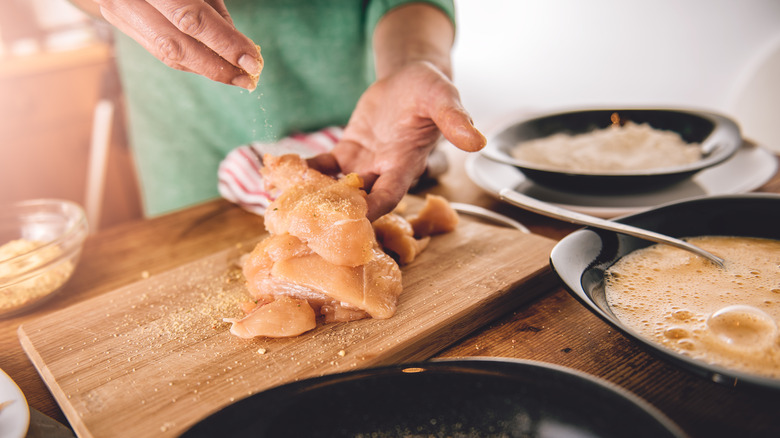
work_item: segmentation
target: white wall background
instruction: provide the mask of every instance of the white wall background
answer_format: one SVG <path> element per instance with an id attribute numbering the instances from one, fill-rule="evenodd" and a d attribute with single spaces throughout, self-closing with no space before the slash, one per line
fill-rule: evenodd
<path id="1" fill-rule="evenodd" d="M 463 101 L 477 123 L 488 126 L 508 114 L 526 110 L 543 111 L 592 106 L 625 105 L 669 106 L 708 109 L 736 117 L 747 137 L 751 134 L 735 109 L 742 89 L 752 81 L 753 73 L 771 51 L 780 49 L 780 0 L 462 0 L 457 2 L 458 34 L 453 54 L 455 81 L 460 90 Z M 765 73 L 761 87 L 769 87 L 763 105 L 772 126 L 780 126 L 780 77 L 767 79 Z M 780 147 L 780 136 L 771 147 Z"/>

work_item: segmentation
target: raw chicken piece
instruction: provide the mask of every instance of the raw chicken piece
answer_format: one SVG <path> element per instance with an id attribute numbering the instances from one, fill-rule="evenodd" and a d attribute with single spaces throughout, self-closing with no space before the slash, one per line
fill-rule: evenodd
<path id="1" fill-rule="evenodd" d="M 408 220 L 414 230 L 414 235 L 419 238 L 426 236 L 454 231 L 457 226 L 459 219 L 457 212 L 453 209 L 445 198 L 437 195 L 427 194 L 425 199 L 425 203 L 420 211 L 414 216 L 409 218 Z"/>
<path id="2" fill-rule="evenodd" d="M 385 250 L 395 254 L 398 258 L 399 264 L 404 265 L 412 262 L 420 252 L 426 248 L 430 240 L 430 237 L 425 237 L 421 239 L 415 239 L 413 229 L 410 223 L 398 214 L 392 213 L 383 216 L 372 223 L 376 236 L 377 240 Z"/>
<path id="3" fill-rule="evenodd" d="M 250 313 L 242 319 L 225 318 L 225 322 L 231 322 L 232 326 L 230 330 L 232 334 L 242 338 L 252 338 L 257 336 L 278 337 L 291 337 L 299 335 L 316 327 L 316 316 L 313 309 L 306 300 L 283 296 L 269 303 L 259 305 Z"/>
<path id="4" fill-rule="evenodd" d="M 382 319 L 391 317 L 395 312 L 397 298 L 402 291 L 401 272 L 394 260 L 377 247 L 372 249 L 372 257 L 367 264 L 355 267 L 334 265 L 309 249 L 301 240 L 289 235 L 274 235 L 263 240 L 244 262 L 244 273 L 250 295 L 259 300 L 272 300 L 282 296 L 289 296 L 308 300 L 316 312 L 326 316 L 326 321 L 341 321 L 359 319 L 369 316 Z"/>
<path id="5" fill-rule="evenodd" d="M 337 180 L 309 167 L 305 160 L 299 156 L 294 154 L 290 154 L 279 156 L 274 156 L 266 153 L 263 157 L 263 167 L 260 171 L 262 175 L 267 189 L 270 190 L 276 189 L 282 192 L 297 186 L 308 186 L 323 187 L 337 182 Z"/>
<path id="6" fill-rule="evenodd" d="M 458 216 L 443 197 L 427 197 L 425 205 L 414 220 L 424 238 L 415 239 L 416 228 L 399 215 L 391 214 L 379 219 L 372 225 L 366 217 L 367 207 L 361 179 L 353 173 L 337 180 L 308 168 L 305 160 L 293 155 L 278 157 L 265 155 L 263 173 L 269 188 L 282 191 L 269 207 L 265 216 L 265 224 L 270 235 L 258 244 L 243 262 L 243 271 L 249 292 L 258 304 L 247 306 L 248 314 L 242 319 L 224 319 L 232 323 L 231 334 L 242 337 L 266 336 L 273 337 L 294 336 L 315 328 L 318 315 L 327 322 L 355 320 L 370 317 L 380 319 L 389 318 L 395 313 L 397 299 L 402 291 L 402 275 L 396 261 L 384 252 L 377 241 L 377 235 L 387 250 L 398 255 L 402 263 L 409 263 L 425 248 L 430 239 L 429 234 L 450 231 L 457 225 Z"/>
<path id="7" fill-rule="evenodd" d="M 307 167 L 306 161 L 296 155 L 285 155 L 281 157 L 265 155 L 263 159 L 264 167 L 262 172 L 267 184 L 283 191 L 269 206 L 265 215 L 265 226 L 269 233 L 279 235 L 288 233 L 301 239 L 316 253 L 335 265 L 356 266 L 364 264 L 372 258 L 372 250 L 376 243 L 371 223 L 366 217 L 367 206 L 361 180 L 355 173 L 336 180 Z"/>

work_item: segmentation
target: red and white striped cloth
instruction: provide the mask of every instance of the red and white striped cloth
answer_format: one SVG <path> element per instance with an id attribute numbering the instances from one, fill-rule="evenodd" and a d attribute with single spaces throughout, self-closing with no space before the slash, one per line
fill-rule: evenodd
<path id="1" fill-rule="evenodd" d="M 261 157 L 265 154 L 280 155 L 294 153 L 306 158 L 331 151 L 343 134 L 343 127 L 333 126 L 312 133 L 302 134 L 294 134 L 274 143 L 253 142 L 246 145 L 240 146 L 228 153 L 218 167 L 218 189 L 221 196 L 249 211 L 260 215 L 264 214 L 267 207 L 277 194 L 268 192 L 265 187 L 260 171 L 262 164 Z M 425 174 L 426 178 L 436 178 L 447 170 L 447 158 L 439 148 L 435 148 L 429 157 L 427 170 Z"/>
<path id="2" fill-rule="evenodd" d="M 295 134 L 274 143 L 253 142 L 236 148 L 229 153 L 220 164 L 218 171 L 218 189 L 221 196 L 226 199 L 241 206 L 245 209 L 260 215 L 264 214 L 266 208 L 276 196 L 266 190 L 260 171 L 262 164 L 261 157 L 265 154 L 280 155 L 294 153 L 306 158 L 330 151 L 341 137 L 343 132 L 342 127 L 329 127 L 316 132 L 307 134 Z"/>

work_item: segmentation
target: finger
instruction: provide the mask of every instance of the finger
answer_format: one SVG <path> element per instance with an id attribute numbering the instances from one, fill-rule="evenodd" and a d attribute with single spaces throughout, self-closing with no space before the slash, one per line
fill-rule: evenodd
<path id="1" fill-rule="evenodd" d="M 193 2 L 189 0 L 146 0 L 153 6 L 177 28 L 185 34 L 204 44 L 218 55 L 233 65 L 242 69 L 251 76 L 258 76 L 262 68 L 262 59 L 254 42 L 236 30 L 231 21 L 225 20 L 225 16 L 230 17 L 222 0 L 213 0 L 209 3 L 203 2 Z"/>
<path id="2" fill-rule="evenodd" d="M 469 152 L 475 152 L 481 150 L 486 144 L 486 138 L 473 124 L 472 120 L 468 113 L 458 104 L 454 106 L 450 100 L 433 113 L 433 121 L 438 127 L 444 137 L 451 143 L 460 149 Z"/>
<path id="3" fill-rule="evenodd" d="M 341 174 L 348 173 L 343 170 L 335 156 L 329 153 L 325 153 L 307 159 L 307 163 L 310 168 L 313 168 L 324 174 L 336 177 Z M 356 172 L 361 179 L 363 184 L 362 187 L 364 190 L 369 191 L 377 178 L 377 175 L 373 173 L 360 173 Z"/>
<path id="4" fill-rule="evenodd" d="M 338 161 L 342 174 L 355 173 L 363 180 L 363 187 L 366 191 L 370 191 L 377 178 L 380 171 L 375 165 L 376 155 L 372 150 L 357 142 L 351 140 L 341 139 L 334 147 L 331 153 Z"/>
<path id="5" fill-rule="evenodd" d="M 156 10 L 144 2 L 138 2 L 134 8 L 128 8 L 124 2 L 116 5 L 112 4 L 112 9 L 101 5 L 101 13 L 106 20 L 128 36 L 136 41 L 150 53 L 168 66 L 180 70 L 191 71 L 180 63 L 183 53 L 180 42 L 171 36 L 179 32 Z M 183 35 L 182 42 L 189 38 Z"/>
<path id="6" fill-rule="evenodd" d="M 363 188 L 367 193 L 373 190 L 375 183 L 380 176 L 375 173 L 358 173 L 363 183 Z"/>
<path id="7" fill-rule="evenodd" d="M 105 19 L 138 43 L 154 56 L 170 67 L 179 70 L 197 73 L 215 81 L 240 86 L 251 90 L 256 82 L 243 71 L 220 57 L 213 51 L 191 37 L 182 33 L 154 8 L 145 2 L 134 2 L 132 8 L 123 3 L 110 3 L 106 6 L 101 6 L 101 12 Z"/>
<path id="8" fill-rule="evenodd" d="M 427 105 L 426 111 L 444 137 L 451 143 L 464 151 L 473 152 L 481 150 L 486 144 L 485 136 L 473 125 L 473 120 L 463 106 L 457 88 L 446 78 L 441 75 L 442 80 L 436 82 L 429 95 L 430 99 L 425 101 Z"/>
<path id="9" fill-rule="evenodd" d="M 401 170 L 384 173 L 377 178 L 372 187 L 370 192 L 367 197 L 368 211 L 367 215 L 369 220 L 373 221 L 386 214 L 394 210 L 408 190 L 414 178 L 418 176 Z"/>
<path id="10" fill-rule="evenodd" d="M 309 167 L 317 170 L 325 174 L 333 176 L 337 175 L 342 171 L 337 160 L 331 153 L 323 153 L 307 159 L 307 163 Z"/>
<path id="11" fill-rule="evenodd" d="M 234 23 L 225 5 L 223 0 L 206 0 L 207 3 L 228 22 L 231 26 L 235 27 Z"/>

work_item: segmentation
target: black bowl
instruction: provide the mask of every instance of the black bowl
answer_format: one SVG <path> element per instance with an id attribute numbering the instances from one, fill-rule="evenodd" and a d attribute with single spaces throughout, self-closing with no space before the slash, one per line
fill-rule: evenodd
<path id="1" fill-rule="evenodd" d="M 263 437 L 311 437 L 482 436 L 518 436 L 552 437 L 563 436 L 634 437 L 681 437 L 685 435 L 665 416 L 641 399 L 616 386 L 577 371 L 538 362 L 507 359 L 450 359 L 372 368 L 304 380 L 284 385 L 250 396 L 211 415 L 184 433 L 182 437 L 246 436 Z"/>
<path id="2" fill-rule="evenodd" d="M 481 153 L 492 160 L 515 166 L 530 179 L 540 184 L 563 191 L 608 193 L 655 190 L 690 177 L 697 172 L 720 163 L 731 157 L 742 143 L 740 129 L 731 119 L 711 112 L 679 109 L 596 109 L 554 113 L 517 122 L 505 127 L 489 138 L 487 145 Z M 549 136 L 558 133 L 574 135 L 608 127 L 612 122 L 610 118 L 613 113 L 618 113 L 622 121 L 631 121 L 639 124 L 646 123 L 656 129 L 677 132 L 687 143 L 699 143 L 704 153 L 701 159 L 689 164 L 661 168 L 630 171 L 600 172 L 578 172 L 557 170 L 515 159 L 510 152 L 520 142 Z"/>
<path id="3" fill-rule="evenodd" d="M 595 314 L 652 353 L 702 377 L 731 386 L 743 385 L 758 389 L 780 390 L 780 380 L 759 376 L 717 366 L 684 356 L 644 338 L 627 326 L 614 315 L 606 302 L 604 286 L 604 272 L 625 254 L 653 244 L 640 239 L 607 231 L 585 228 L 567 235 L 552 250 L 550 259 L 552 267 L 570 293 Z M 616 219 L 616 221 L 645 228 L 675 237 L 686 237 L 706 235 L 720 235 L 780 239 L 780 194 L 750 194 L 699 198 L 668 204 L 637 214 Z"/>

